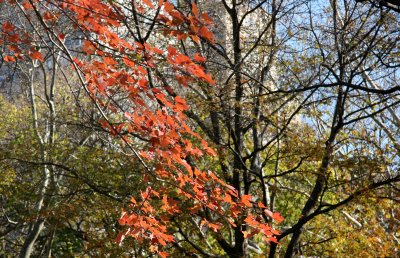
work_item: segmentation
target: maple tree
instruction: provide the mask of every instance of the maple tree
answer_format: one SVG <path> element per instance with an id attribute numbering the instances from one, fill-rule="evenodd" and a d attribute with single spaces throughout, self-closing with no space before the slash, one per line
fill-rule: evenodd
<path id="1" fill-rule="evenodd" d="M 22 13 L 34 33 L 30 34 L 21 30 L 19 24 L 7 21 L 2 24 L 2 37 L 1 44 L 7 46 L 2 58 L 5 62 L 18 64 L 28 58 L 34 62 L 42 63 L 47 59 L 46 49 L 51 56 L 53 50 L 61 51 L 62 57 L 70 61 L 82 85 L 102 116 L 100 123 L 105 130 L 120 139 L 120 144 L 126 146 L 143 167 L 142 182 L 146 185 L 138 196 L 132 196 L 129 205 L 122 213 L 119 223 L 127 228 L 118 237 L 116 241 L 120 242 L 127 236 L 136 238 L 139 242 L 150 241 L 150 252 L 156 252 L 162 256 L 168 256 L 163 247 L 176 241 L 169 229 L 170 219 L 186 211 L 201 218 L 201 225 L 207 227 L 216 232 L 229 225 L 245 222 L 249 227 L 249 234 L 261 233 L 266 241 L 276 241 L 275 236 L 278 232 L 262 221 L 262 213 L 278 221 L 282 220 L 279 214 L 271 212 L 262 204 L 254 205 L 251 195 L 242 195 L 223 181 L 213 172 L 196 166 L 196 161 L 216 154 L 198 134 L 194 132 L 186 122 L 184 113 L 188 108 L 186 102 L 163 80 L 162 71 L 159 66 L 165 63 L 173 70 L 178 81 L 183 85 L 197 80 L 211 85 L 216 84 L 201 64 L 205 59 L 197 53 L 191 57 L 180 52 L 170 45 L 163 49 L 151 45 L 153 30 L 161 30 L 165 42 L 175 39 L 191 38 L 196 45 L 201 39 L 213 43 L 213 37 L 208 27 L 211 22 L 207 14 L 199 12 L 195 4 L 192 5 L 192 15 L 186 16 L 177 10 L 167 1 L 145 1 L 137 3 L 127 3 L 92 1 L 59 2 L 51 1 L 36 2 L 32 1 L 8 2 Z M 65 42 L 65 33 L 61 24 L 68 21 L 74 27 L 75 31 L 83 36 L 84 42 L 82 49 L 84 55 L 76 55 Z M 43 226 L 44 219 L 40 217 L 37 231 L 25 243 L 24 256 L 29 256 L 33 245 Z M 151 13 L 150 21 L 143 21 L 142 15 L 146 12 Z M 123 38 L 115 30 L 124 30 L 128 36 Z M 138 142 L 144 142 L 144 148 L 139 150 L 135 147 Z M 45 182 L 44 191 L 48 188 Z"/>

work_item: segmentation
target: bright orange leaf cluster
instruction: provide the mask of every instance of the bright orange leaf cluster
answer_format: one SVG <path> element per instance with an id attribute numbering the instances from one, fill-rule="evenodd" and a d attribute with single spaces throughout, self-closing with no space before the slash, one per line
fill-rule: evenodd
<path id="1" fill-rule="evenodd" d="M 163 75 L 162 67 L 168 67 L 179 84 L 186 86 L 196 81 L 209 84 L 211 88 L 215 83 L 202 65 L 207 60 L 197 53 L 191 57 L 180 52 L 170 44 L 164 48 L 158 47 L 133 28 L 129 27 L 127 11 L 123 9 L 117 1 L 83 0 L 74 1 L 35 1 L 11 2 L 22 9 L 32 21 L 38 20 L 54 43 L 63 46 L 66 57 L 71 59 L 77 72 L 82 75 L 82 82 L 87 89 L 92 99 L 104 110 L 111 114 L 100 121 L 101 125 L 113 135 L 120 138 L 136 153 L 143 163 L 143 183 L 148 186 L 140 195 L 132 197 L 129 206 L 122 213 L 119 223 L 128 228 L 119 235 L 117 242 L 121 241 L 128 235 L 140 241 L 149 241 L 152 251 L 157 252 L 162 256 L 168 255 L 162 248 L 175 240 L 170 229 L 170 219 L 178 214 L 189 213 L 194 216 L 200 216 L 199 211 L 207 210 L 216 215 L 214 221 L 204 218 L 201 223 L 216 232 L 228 226 L 235 226 L 235 221 L 243 220 L 251 228 L 243 234 L 248 237 L 257 233 L 262 233 L 267 241 L 277 241 L 273 236 L 279 233 L 263 222 L 263 213 L 280 222 L 283 218 L 277 213 L 272 213 L 262 205 L 255 205 L 250 195 L 238 196 L 237 191 L 218 178 L 212 171 L 203 171 L 195 165 L 196 160 L 217 155 L 202 137 L 194 132 L 186 122 L 185 112 L 188 108 L 186 101 L 175 92 Z M 157 2 L 149 0 L 131 1 L 134 9 L 129 15 L 152 13 L 154 22 L 161 29 L 152 33 L 162 33 L 165 43 L 192 39 L 193 44 L 199 44 L 201 39 L 213 43 L 213 36 L 209 28 L 212 22 L 208 15 L 200 12 L 197 6 L 193 2 L 191 14 L 186 16 L 175 8 L 170 2 L 161 0 Z M 32 40 L 29 36 L 19 34 L 15 24 L 6 21 L 1 28 L 2 44 L 6 44 L 10 52 L 2 58 L 8 62 L 15 62 L 26 57 L 43 62 L 45 57 L 31 45 Z M 78 33 L 82 33 L 86 38 L 81 48 L 85 55 L 73 56 L 65 49 L 63 28 L 58 24 L 60 17 L 68 17 Z M 139 142 L 144 142 L 145 148 L 137 151 L 134 146 Z M 126 34 L 131 35 L 123 38 L 120 34 Z M 118 30 L 126 32 L 118 34 Z"/>

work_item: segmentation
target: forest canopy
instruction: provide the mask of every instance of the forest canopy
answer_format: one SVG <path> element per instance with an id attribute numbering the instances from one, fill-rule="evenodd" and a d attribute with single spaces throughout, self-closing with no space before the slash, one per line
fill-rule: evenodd
<path id="1" fill-rule="evenodd" d="M 400 169 L 400 98 L 399 71 L 400 9 L 398 1 L 335 1 L 250 0 L 242 1 L 136 0 L 128 1 L 78 0 L 74 1 L 32 0 L 0 0 L 0 111 L 0 243 L 0 256 L 13 257 L 269 257 L 395 257 L 400 254 Z"/>

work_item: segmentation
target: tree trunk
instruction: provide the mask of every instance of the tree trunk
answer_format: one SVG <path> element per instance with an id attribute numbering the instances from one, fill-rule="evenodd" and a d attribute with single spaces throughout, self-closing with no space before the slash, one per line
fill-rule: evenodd
<path id="1" fill-rule="evenodd" d="M 37 239 L 44 227 L 44 219 L 39 219 L 41 220 L 37 220 L 33 225 L 32 229 L 28 234 L 28 235 L 25 240 L 19 255 L 20 258 L 26 258 L 30 257 L 34 249 L 34 245 Z"/>

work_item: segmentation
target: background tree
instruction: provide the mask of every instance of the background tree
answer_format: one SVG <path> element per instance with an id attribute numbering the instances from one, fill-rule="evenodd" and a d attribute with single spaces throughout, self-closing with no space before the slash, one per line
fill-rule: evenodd
<path id="1" fill-rule="evenodd" d="M 398 28 L 390 25 L 398 22 L 397 14 L 349 1 L 340 2 L 332 1 L 317 6 L 307 2 L 275 1 L 251 1 L 247 2 L 223 1 L 213 4 L 211 8 L 204 3 L 203 10 L 214 10 L 215 18 L 228 24 L 226 30 L 216 29 L 216 45 L 203 40 L 202 55 L 208 57 L 206 65 L 217 80 L 216 87 L 211 89 L 197 85 L 195 89 L 187 98 L 191 104 L 188 115 L 219 149 L 219 170 L 222 176 L 242 194 L 253 194 L 267 207 L 280 210 L 287 219 L 283 225 L 284 229 L 278 238 L 282 244 L 278 251 L 275 244 L 265 250 L 272 257 L 281 253 L 289 257 L 303 252 L 300 238 L 303 233 L 312 240 L 318 232 L 305 227 L 314 220 L 319 220 L 318 216 L 340 208 L 370 191 L 384 193 L 383 189 L 400 180 L 396 163 L 379 155 L 386 145 L 380 126 L 373 123 L 377 115 L 386 113 L 396 114 L 398 86 L 394 79 L 396 75 L 396 51 L 393 44 L 398 38 Z M 227 241 L 235 250 L 231 256 L 243 256 L 250 255 L 245 243 L 244 225 L 236 228 L 234 240 Z M 331 241 L 336 237 L 329 234 L 312 243 L 316 245 Z M 395 252 L 396 236 L 389 239 L 391 249 L 380 252 Z M 370 83 L 378 79 L 383 84 L 378 88 Z M 341 214 L 348 219 L 354 218 L 349 213 Z M 185 49 L 191 49 L 191 44 L 186 42 Z M 381 164 L 391 167 L 389 172 Z M 390 60 L 392 66 L 384 65 Z"/>

